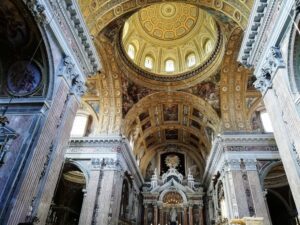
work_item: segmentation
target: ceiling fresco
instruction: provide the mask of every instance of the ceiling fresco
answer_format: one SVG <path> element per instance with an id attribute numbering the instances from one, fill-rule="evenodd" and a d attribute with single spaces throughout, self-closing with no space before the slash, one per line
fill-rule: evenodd
<path id="1" fill-rule="evenodd" d="M 201 176 L 214 139 L 220 132 L 260 132 L 262 127 L 259 112 L 263 107 L 260 94 L 253 88 L 254 79 L 251 75 L 251 71 L 244 68 L 236 62 L 236 58 L 246 21 L 252 1 L 216 1 L 209 3 L 211 1 L 183 1 L 190 4 L 185 4 L 181 1 L 167 2 L 154 1 L 153 5 L 146 1 L 122 1 L 117 5 L 112 1 L 79 1 L 92 32 L 97 49 L 103 63 L 103 70 L 87 82 L 88 92 L 83 98 L 86 111 L 92 111 L 97 130 L 94 134 L 121 134 L 127 137 L 144 175 L 153 158 L 159 153 L 172 146 L 186 154 L 194 160 Z M 170 56 L 176 63 L 174 71 L 168 73 L 164 72 L 165 61 Z M 195 54 L 196 64 L 189 68 L 187 66 L 187 56 L 192 50 Z M 153 60 L 152 69 L 145 67 L 146 56 L 151 56 Z M 128 44 L 135 46 L 133 60 L 128 53 Z M 211 40 L 210 52 L 206 51 L 205 42 Z"/>

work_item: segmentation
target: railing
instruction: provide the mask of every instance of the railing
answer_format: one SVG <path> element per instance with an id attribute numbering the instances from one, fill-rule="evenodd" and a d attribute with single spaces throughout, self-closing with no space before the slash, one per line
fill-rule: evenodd
<path id="1" fill-rule="evenodd" d="M 135 225 L 135 223 L 132 223 L 132 222 L 128 220 L 123 218 L 119 218 L 118 225 Z"/>
<path id="2" fill-rule="evenodd" d="M 71 208 L 63 206 L 58 206 L 52 205 L 50 208 L 46 222 L 46 225 L 78 225 L 79 219 L 79 214 Z"/>

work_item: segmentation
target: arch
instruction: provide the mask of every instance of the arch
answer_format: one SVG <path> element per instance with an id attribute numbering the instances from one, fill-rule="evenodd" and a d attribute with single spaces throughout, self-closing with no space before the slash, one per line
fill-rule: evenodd
<path id="1" fill-rule="evenodd" d="M 84 175 L 86 181 L 86 185 L 89 181 L 90 177 L 90 175 L 86 167 L 79 162 L 74 160 L 68 159 L 66 159 L 66 163 L 72 164 L 73 165 L 79 169 Z"/>
<path id="2" fill-rule="evenodd" d="M 265 187 L 265 179 L 266 177 L 273 168 L 277 166 L 282 165 L 282 162 L 281 161 L 278 161 L 270 163 L 267 167 L 263 168 L 265 169 L 261 172 L 260 181 L 262 189 L 266 188 Z M 282 184 L 285 185 L 287 184 Z"/>
<path id="3" fill-rule="evenodd" d="M 87 182 L 86 178 L 84 174 L 81 169 L 80 170 L 81 165 L 72 161 L 67 160 L 63 167 L 61 175 L 56 186 L 56 188 L 50 208 L 48 212 L 47 223 L 53 223 L 56 221 L 67 223 L 67 222 L 72 221 L 72 224 L 78 224 L 81 212 L 84 196 L 84 194 L 82 190 L 86 188 Z"/>
<path id="4" fill-rule="evenodd" d="M 137 0 L 122 0 L 114 3 L 108 2 L 101 4 L 95 1 L 89 0 L 89 2 L 85 2 L 81 1 L 79 2 L 81 9 L 86 20 L 87 24 L 91 31 L 92 35 L 96 36 L 109 24 L 115 20 L 126 15 L 131 14 L 136 11 L 142 8 L 158 3 L 163 2 L 162 0 L 151 1 L 149 0 Z M 175 2 L 182 2 L 194 5 L 208 10 L 222 21 L 227 20 L 232 20 L 238 24 L 242 29 L 246 29 L 247 24 L 253 2 L 251 1 L 237 1 L 228 3 L 224 1 L 207 1 L 181 0 Z"/>
<path id="5" fill-rule="evenodd" d="M 176 192 L 180 194 L 183 200 L 183 204 L 187 204 L 188 203 L 187 198 L 183 191 L 178 189 L 174 190 L 171 190 L 167 189 L 163 191 L 162 191 L 159 197 L 159 202 L 163 202 L 163 199 L 166 194 L 170 192 Z"/>
<path id="6" fill-rule="evenodd" d="M 6 63 L 2 65 L 2 69 L 7 72 L 0 80 L 5 95 L 15 97 L 14 101 L 23 103 L 32 97 L 38 97 L 44 99 L 51 99 L 53 92 L 53 88 L 55 76 L 53 76 L 54 67 L 48 35 L 42 25 L 36 22 L 28 9 L 22 1 L 12 1 L 4 0 L 0 2 L 1 20 L 6 27 L 1 31 L 0 45 L 2 50 L 0 54 L 0 60 L 4 59 Z M 22 84 L 13 82 L 12 76 L 23 81 Z"/>

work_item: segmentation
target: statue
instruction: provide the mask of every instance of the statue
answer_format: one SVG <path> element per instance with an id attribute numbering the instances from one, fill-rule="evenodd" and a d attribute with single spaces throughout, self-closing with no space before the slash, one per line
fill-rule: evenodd
<path id="1" fill-rule="evenodd" d="M 176 209 L 174 208 L 172 208 L 170 212 L 170 216 L 171 224 L 174 224 L 171 222 L 176 222 L 177 214 Z"/>

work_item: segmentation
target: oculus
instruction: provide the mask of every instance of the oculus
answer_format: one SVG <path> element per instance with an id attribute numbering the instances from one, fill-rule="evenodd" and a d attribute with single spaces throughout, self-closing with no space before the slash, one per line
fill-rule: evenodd
<path id="1" fill-rule="evenodd" d="M 13 95 L 16 96 L 24 96 L 29 95 L 35 92 L 39 89 L 42 79 L 42 75 L 40 70 L 38 66 L 34 63 L 29 61 L 18 61 L 11 65 L 8 71 L 7 78 L 7 84 L 8 92 Z"/>

